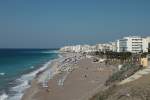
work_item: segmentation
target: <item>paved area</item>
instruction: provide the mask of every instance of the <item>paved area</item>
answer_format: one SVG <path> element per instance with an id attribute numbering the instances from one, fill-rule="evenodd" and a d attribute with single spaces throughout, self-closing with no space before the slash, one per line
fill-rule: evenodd
<path id="1" fill-rule="evenodd" d="M 131 76 L 124 80 L 119 83 L 119 85 L 127 83 L 135 80 L 140 78 L 141 77 L 150 73 L 150 65 L 149 67 L 145 68 L 141 70 L 140 70 Z"/>

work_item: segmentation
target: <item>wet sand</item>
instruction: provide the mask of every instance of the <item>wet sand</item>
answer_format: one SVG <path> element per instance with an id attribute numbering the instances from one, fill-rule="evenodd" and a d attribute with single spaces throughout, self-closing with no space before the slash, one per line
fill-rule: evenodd
<path id="1" fill-rule="evenodd" d="M 78 64 L 74 65 L 74 69 L 69 73 L 64 81 L 63 85 L 58 85 L 59 80 L 63 78 L 66 73 L 60 73 L 54 76 L 53 79 L 49 80 L 48 84 L 48 88 L 44 88 L 39 85 L 36 79 L 33 80 L 31 84 L 31 86 L 25 93 L 22 99 L 23 100 L 87 100 L 93 96 L 93 95 L 99 91 L 104 89 L 105 88 L 104 84 L 105 82 L 112 73 L 113 66 L 107 65 L 106 65 L 103 63 L 94 63 L 93 64 L 92 59 L 86 58 L 79 61 Z"/>

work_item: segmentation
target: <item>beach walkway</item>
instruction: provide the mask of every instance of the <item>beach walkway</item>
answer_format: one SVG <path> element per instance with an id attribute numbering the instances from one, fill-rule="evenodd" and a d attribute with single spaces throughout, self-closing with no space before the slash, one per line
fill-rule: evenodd
<path id="1" fill-rule="evenodd" d="M 150 66 L 146 68 L 145 68 L 141 70 L 140 70 L 131 76 L 124 80 L 119 83 L 119 85 L 127 83 L 138 79 L 145 75 L 150 74 Z"/>

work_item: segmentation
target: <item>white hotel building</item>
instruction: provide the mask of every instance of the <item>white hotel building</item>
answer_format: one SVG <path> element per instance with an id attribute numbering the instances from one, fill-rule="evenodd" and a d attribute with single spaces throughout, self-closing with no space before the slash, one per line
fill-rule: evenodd
<path id="1" fill-rule="evenodd" d="M 117 51 L 120 52 L 130 52 L 135 53 L 144 52 L 148 52 L 148 48 L 149 38 L 143 38 L 139 36 L 131 36 L 127 37 L 122 38 L 124 39 L 117 40 Z"/>
<path id="2" fill-rule="evenodd" d="M 80 45 L 70 46 L 66 46 L 60 49 L 60 51 L 71 52 L 92 52 L 99 51 L 106 52 L 104 51 L 123 52 L 130 52 L 135 53 L 144 52 L 148 52 L 148 48 L 150 48 L 150 37 L 143 38 L 139 36 L 128 36 L 130 37 L 125 37 L 121 39 L 117 40 L 117 42 L 111 42 L 103 44 L 98 44 L 90 46 L 91 45 Z"/>

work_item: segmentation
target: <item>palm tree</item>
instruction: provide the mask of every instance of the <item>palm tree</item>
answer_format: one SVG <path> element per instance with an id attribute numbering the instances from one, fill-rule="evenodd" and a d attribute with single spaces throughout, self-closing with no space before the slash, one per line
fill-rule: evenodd
<path id="1" fill-rule="evenodd" d="M 150 48 L 148 48 L 148 52 L 150 55 Z"/>

